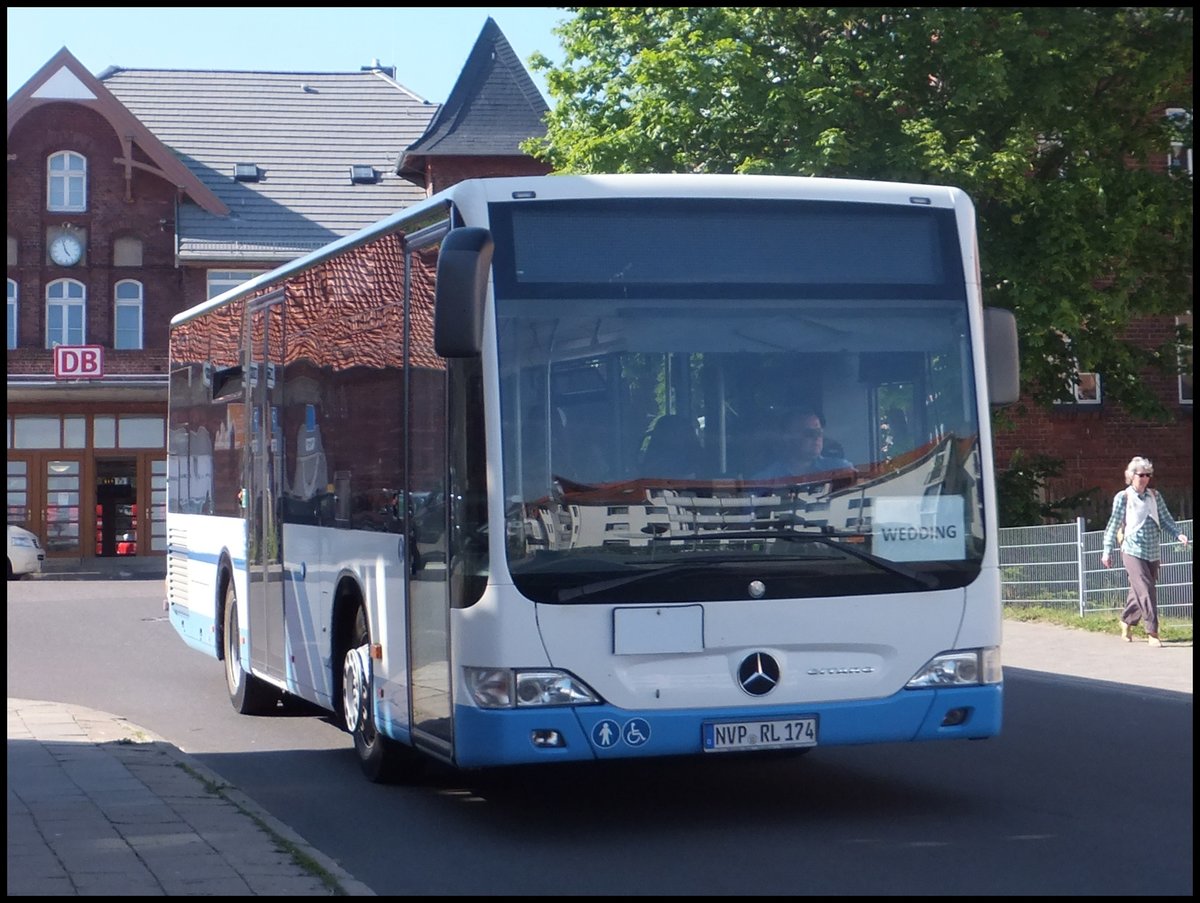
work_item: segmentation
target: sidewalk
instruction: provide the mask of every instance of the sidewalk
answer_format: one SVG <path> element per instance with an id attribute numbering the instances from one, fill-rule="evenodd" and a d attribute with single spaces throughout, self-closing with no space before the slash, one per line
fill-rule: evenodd
<path id="1" fill-rule="evenodd" d="M 166 576 L 166 558 L 162 556 L 130 556 L 126 557 L 91 558 L 47 558 L 43 563 L 41 573 L 31 575 L 25 579 L 43 581 L 67 580 L 71 581 L 135 579 L 136 580 L 164 580 Z"/>
<path id="2" fill-rule="evenodd" d="M 1006 670 L 1012 668 L 1043 672 L 1059 677 L 1063 676 L 1137 686 L 1159 691 L 1169 691 L 1192 694 L 1192 642 L 1165 642 L 1162 648 L 1149 647 L 1141 628 L 1135 628 L 1135 642 L 1125 644 L 1118 636 L 1034 622 L 1024 622 L 1005 619 L 1003 623 L 1002 664 Z"/>
<path id="3" fill-rule="evenodd" d="M 7 895 L 286 895 L 291 896 L 374 895 L 372 891 L 216 775 L 162 739 L 118 717 L 78 706 L 12 698 L 8 700 Z"/>
<path id="4" fill-rule="evenodd" d="M 22 699 L 8 699 L 8 895 L 375 895 L 371 890 L 215 774 L 161 738 L 117 716 L 76 706 Z M 1128 645 L 1113 636 L 1043 624 L 1004 621 L 1004 667 L 1045 673 L 1046 677 L 1108 681 L 1163 692 L 1192 693 L 1192 644 L 1150 648 L 1143 639 Z"/>

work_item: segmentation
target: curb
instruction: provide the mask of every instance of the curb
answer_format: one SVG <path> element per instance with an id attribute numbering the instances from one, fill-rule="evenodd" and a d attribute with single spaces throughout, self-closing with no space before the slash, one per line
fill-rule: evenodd
<path id="1" fill-rule="evenodd" d="M 243 792 L 194 759 L 165 740 L 155 739 L 155 743 L 171 758 L 206 784 L 210 791 L 226 800 L 257 822 L 269 833 L 276 836 L 288 845 L 290 854 L 299 867 L 310 870 L 298 857 L 312 861 L 333 883 L 334 895 L 359 896 L 376 896 L 375 892 L 349 874 L 335 861 L 314 847 L 291 828 L 271 815 Z"/>

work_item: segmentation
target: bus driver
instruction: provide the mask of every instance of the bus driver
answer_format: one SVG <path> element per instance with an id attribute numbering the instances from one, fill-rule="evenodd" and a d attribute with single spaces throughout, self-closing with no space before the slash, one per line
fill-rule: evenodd
<path id="1" fill-rule="evenodd" d="M 840 470 L 853 470 L 853 464 L 841 456 L 825 456 L 824 451 L 824 418 L 812 408 L 804 408 L 786 412 L 781 422 L 778 440 L 777 459 L 754 475 L 757 480 Z"/>

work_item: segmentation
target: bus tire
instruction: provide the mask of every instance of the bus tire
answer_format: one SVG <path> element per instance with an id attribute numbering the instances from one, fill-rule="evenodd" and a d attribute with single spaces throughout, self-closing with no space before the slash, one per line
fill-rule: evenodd
<path id="1" fill-rule="evenodd" d="M 410 780 L 421 771 L 421 756 L 416 751 L 379 734 L 374 720 L 369 651 L 370 637 L 364 608 L 359 604 L 355 615 L 352 636 L 343 656 L 342 695 L 342 709 L 343 723 L 353 737 L 355 750 L 364 775 L 374 783 L 391 783 Z"/>
<path id="2" fill-rule="evenodd" d="M 227 688 L 232 706 L 238 713 L 247 715 L 264 714 L 274 709 L 280 695 L 277 690 L 260 679 L 246 672 L 241 663 L 240 654 L 240 634 L 235 591 L 231 578 L 225 588 L 223 610 L 224 666 Z"/>

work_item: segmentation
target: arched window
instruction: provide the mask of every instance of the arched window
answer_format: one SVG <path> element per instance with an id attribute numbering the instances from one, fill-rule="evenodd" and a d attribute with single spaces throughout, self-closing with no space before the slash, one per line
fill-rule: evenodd
<path id="1" fill-rule="evenodd" d="M 141 349 L 143 345 L 143 285 L 135 280 L 122 280 L 115 285 L 114 336 L 113 349 Z"/>
<path id="2" fill-rule="evenodd" d="M 16 349 L 18 340 L 18 283 L 10 277 L 7 281 L 7 349 Z"/>
<path id="3" fill-rule="evenodd" d="M 87 162 L 85 157 L 73 151 L 62 151 L 51 155 L 48 159 L 47 207 L 48 211 L 86 211 L 87 193 Z"/>
<path id="4" fill-rule="evenodd" d="M 46 348 L 53 348 L 58 345 L 76 346 L 84 344 L 86 337 L 85 329 L 86 319 L 86 289 L 83 283 L 72 279 L 61 279 L 49 283 L 46 290 Z"/>

